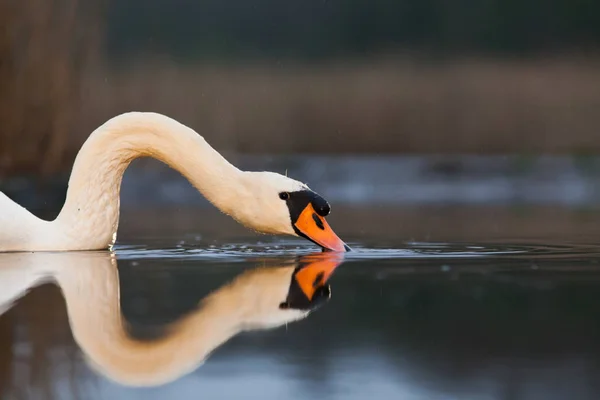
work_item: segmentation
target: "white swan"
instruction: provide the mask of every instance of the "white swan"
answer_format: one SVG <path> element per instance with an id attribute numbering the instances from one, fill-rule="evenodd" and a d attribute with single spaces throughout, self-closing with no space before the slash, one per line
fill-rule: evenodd
<path id="1" fill-rule="evenodd" d="M 129 336 L 120 310 L 119 281 L 116 258 L 112 252 L 60 252 L 56 253 L 13 253 L 0 255 L 0 310 L 5 311 L 29 290 L 37 285 L 51 281 L 56 282 L 64 295 L 69 321 L 74 339 L 82 351 L 89 366 L 109 379 L 126 386 L 155 386 L 169 383 L 197 369 L 215 349 L 240 332 L 250 330 L 275 328 L 303 318 L 331 296 L 327 280 L 343 260 L 343 256 L 329 252 L 301 258 L 300 262 L 289 266 L 256 268 L 245 272 L 204 298 L 197 309 L 173 324 L 165 336 L 153 341 L 138 341 Z"/>
<path id="2" fill-rule="evenodd" d="M 38 218 L 0 192 L 0 251 L 63 251 L 108 249 L 115 243 L 119 219 L 119 197 L 122 175 L 131 161 L 139 157 L 153 157 L 179 171 L 215 206 L 245 226 L 261 233 L 294 235 L 304 237 L 327 249 L 342 252 L 349 249 L 332 230 L 323 217 L 329 214 L 330 208 L 327 202 L 303 183 L 273 172 L 252 172 L 239 170 L 225 159 L 192 129 L 166 116 L 155 113 L 130 112 L 112 118 L 93 132 L 81 148 L 74 162 L 64 206 L 55 221 L 45 221 Z"/>

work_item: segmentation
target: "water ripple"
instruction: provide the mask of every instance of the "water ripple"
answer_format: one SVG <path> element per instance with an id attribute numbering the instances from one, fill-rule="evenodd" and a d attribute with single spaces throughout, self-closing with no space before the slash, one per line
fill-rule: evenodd
<path id="1" fill-rule="evenodd" d="M 353 250 L 343 256 L 346 261 L 376 259 L 449 259 L 488 258 L 492 259 L 505 258 L 536 259 L 594 258 L 600 256 L 600 246 L 581 244 L 552 244 L 518 243 L 513 244 L 499 243 L 447 243 L 425 242 L 407 242 L 396 248 L 380 248 L 366 246 L 360 243 L 349 243 Z M 180 258 L 190 260 L 208 260 L 233 262 L 246 260 L 259 257 L 292 257 L 315 253 L 320 251 L 314 246 L 283 241 L 275 243 L 255 243 L 247 242 L 231 243 L 224 245 L 188 244 L 179 244 L 175 247 L 163 247 L 148 245 L 115 245 L 115 250 L 120 259 L 140 259 L 144 258 L 163 259 Z"/>

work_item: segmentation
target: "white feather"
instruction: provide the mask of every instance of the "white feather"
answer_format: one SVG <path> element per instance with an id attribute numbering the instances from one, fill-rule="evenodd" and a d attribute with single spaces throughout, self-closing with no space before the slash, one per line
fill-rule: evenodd
<path id="1" fill-rule="evenodd" d="M 166 116 L 157 113 L 131 112 L 114 117 L 95 130 L 81 148 L 74 163 L 64 206 L 55 221 L 44 221 L 39 219 L 0 192 L 0 251 L 61 251 L 107 249 L 115 242 L 119 219 L 119 192 L 123 173 L 133 159 L 146 156 L 156 158 L 182 173 L 211 203 L 246 227 L 264 233 L 295 235 L 286 204 L 278 196 L 279 192 L 299 190 L 308 187 L 300 182 L 274 172 L 244 172 L 232 165 L 214 149 L 194 130 Z"/>

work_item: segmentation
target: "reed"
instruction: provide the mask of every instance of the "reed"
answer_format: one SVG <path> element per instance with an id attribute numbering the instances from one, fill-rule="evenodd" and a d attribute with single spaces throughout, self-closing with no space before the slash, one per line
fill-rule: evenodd
<path id="1" fill-rule="evenodd" d="M 30 0 L 26 1 L 0 1 L 0 128 L 0 177 L 16 173 L 51 174 L 60 170 L 71 144 L 70 135 L 79 105 L 80 86 L 86 66 L 98 60 L 104 20 L 103 13 L 106 9 L 105 0 L 84 1 L 74 0 Z"/>
<path id="2" fill-rule="evenodd" d="M 91 131 L 114 115 L 131 110 L 155 111 L 169 115 L 194 128 L 221 152 L 265 153 L 592 153 L 600 151 L 600 59 L 571 56 L 514 61 L 468 58 L 442 63 L 419 62 L 414 58 L 388 58 L 303 65 L 241 62 L 237 65 L 199 64 L 179 64 L 163 60 L 138 58 L 135 64 L 113 66 L 99 56 L 101 24 L 82 42 L 88 50 L 69 57 L 75 44 L 62 44 L 61 38 L 70 37 L 80 23 L 67 26 L 47 37 L 50 28 L 32 23 L 31 38 L 21 58 L 16 57 L 13 42 L 0 35 L 0 52 L 13 55 L 0 64 L 0 177 L 28 173 L 41 176 L 68 171 L 78 150 Z M 0 10 L 1 17 L 11 20 L 12 10 Z"/>
<path id="3" fill-rule="evenodd" d="M 78 146 L 90 131 L 112 115 L 129 110 L 150 110 L 165 113 L 193 127 L 220 149 L 240 152 L 377 153 L 499 153 L 532 152 L 557 153 L 600 151 L 600 61 L 574 58 L 516 61 L 463 60 L 440 64 L 430 64 L 399 60 L 386 60 L 306 66 L 241 65 L 237 67 L 197 65 L 184 66 L 148 60 L 120 70 L 98 69 L 89 73 L 84 84 L 87 95 L 81 105 L 83 111 L 77 129 L 80 134 Z"/>

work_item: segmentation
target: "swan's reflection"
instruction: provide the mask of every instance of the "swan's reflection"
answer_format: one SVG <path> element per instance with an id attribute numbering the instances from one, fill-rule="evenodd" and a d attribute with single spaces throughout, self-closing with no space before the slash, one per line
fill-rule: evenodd
<path id="1" fill-rule="evenodd" d="M 153 341 L 137 341 L 129 335 L 120 308 L 119 274 L 115 255 L 109 252 L 87 253 L 17 253 L 0 255 L 0 312 L 5 312 L 15 301 L 33 287 L 52 280 L 59 286 L 65 298 L 71 330 L 89 365 L 103 375 L 122 384 L 133 386 L 152 386 L 168 383 L 198 368 L 211 352 L 235 335 L 245 330 L 274 328 L 303 318 L 330 298 L 328 279 L 343 260 L 343 255 L 335 253 L 321 253 L 302 257 L 289 266 L 263 267 L 246 271 L 202 299 L 197 309 L 171 325 L 165 335 Z"/>

